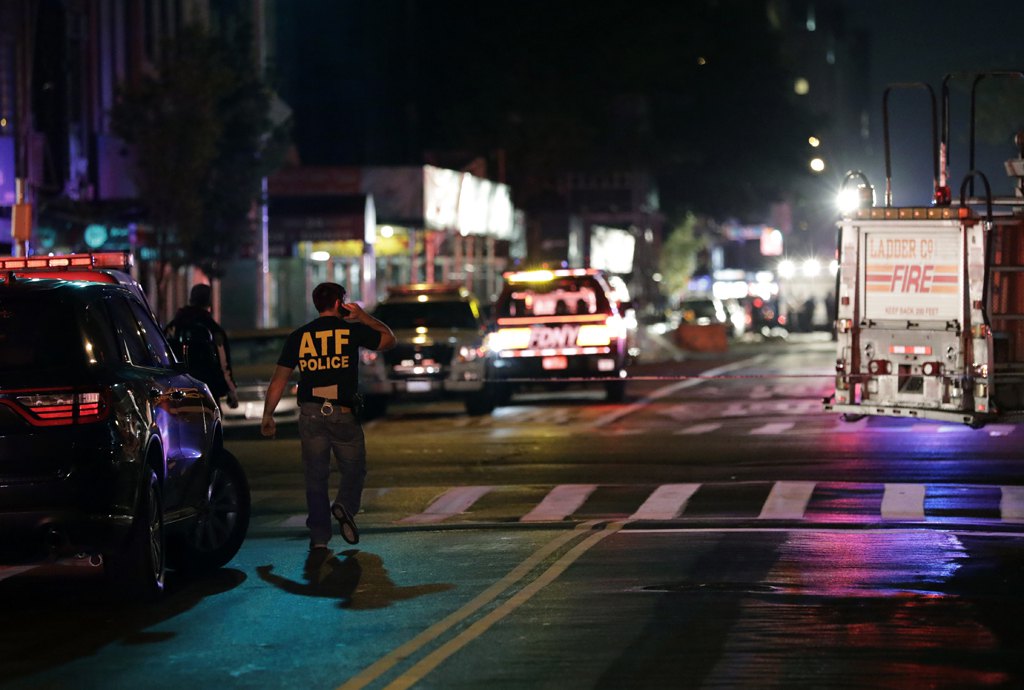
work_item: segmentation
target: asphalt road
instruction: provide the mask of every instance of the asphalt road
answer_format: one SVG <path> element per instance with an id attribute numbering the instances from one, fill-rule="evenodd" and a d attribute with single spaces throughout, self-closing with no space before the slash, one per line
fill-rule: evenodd
<path id="1" fill-rule="evenodd" d="M 1007 423 L 979 429 L 904 420 L 866 419 L 851 425 L 821 411 L 820 398 L 828 392 L 831 356 L 827 342 L 737 345 L 727 353 L 638 366 L 625 405 L 607 405 L 595 391 L 521 395 L 489 417 L 468 418 L 457 403 L 407 404 L 367 426 L 371 469 L 360 522 L 363 538 L 355 548 L 334 537 L 332 556 L 307 555 L 297 438 L 287 429 L 273 442 L 236 431 L 228 443 L 249 471 L 256 513 L 249 538 L 232 564 L 212 576 L 194 580 L 171 575 L 166 600 L 148 609 L 127 608 L 99 586 L 100 570 L 84 564 L 1 572 L 0 676 L 4 687 L 441 688 L 665 688 L 951 688 L 1024 686 L 1021 617 L 1024 564 L 1019 427 Z"/>

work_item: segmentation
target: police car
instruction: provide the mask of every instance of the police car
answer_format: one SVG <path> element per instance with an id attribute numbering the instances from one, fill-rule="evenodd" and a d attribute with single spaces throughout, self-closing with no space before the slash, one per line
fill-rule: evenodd
<path id="1" fill-rule="evenodd" d="M 504 275 L 505 285 L 495 305 L 496 327 L 489 339 L 489 349 L 494 352 L 494 377 L 510 389 L 518 387 L 547 387 L 569 383 L 603 386 L 609 401 L 617 402 L 624 399 L 630 348 L 629 320 L 620 310 L 619 300 L 603 272 L 596 268 L 509 272 Z"/>
<path id="2" fill-rule="evenodd" d="M 251 510 L 247 478 L 238 461 L 223 446 L 221 414 L 206 385 L 192 377 L 177 362 L 138 285 L 130 276 L 131 255 L 110 252 L 67 256 L 0 257 L 0 565 L 78 558 L 103 567 L 120 595 L 149 600 L 163 592 L 166 568 L 199 572 L 220 567 L 234 557 L 246 535 Z"/>
<path id="3" fill-rule="evenodd" d="M 385 352 L 361 350 L 360 385 L 370 416 L 382 414 L 390 401 L 403 399 L 461 398 L 469 415 L 491 414 L 496 405 L 495 388 L 489 380 L 492 358 L 485 345 L 487 325 L 480 302 L 466 287 L 450 284 L 418 283 L 392 287 L 387 297 L 373 310 L 373 315 L 391 328 L 398 340 L 398 346 Z"/>
<path id="4" fill-rule="evenodd" d="M 239 405 L 236 409 L 224 405 L 222 412 L 225 428 L 257 426 L 261 423 L 267 389 L 286 339 L 291 332 L 292 328 L 272 328 L 270 329 L 234 330 L 228 332 L 228 341 L 231 349 L 232 373 L 235 382 Z M 297 423 L 300 409 L 297 399 L 298 373 L 294 371 L 280 401 L 273 414 L 276 424 Z"/>

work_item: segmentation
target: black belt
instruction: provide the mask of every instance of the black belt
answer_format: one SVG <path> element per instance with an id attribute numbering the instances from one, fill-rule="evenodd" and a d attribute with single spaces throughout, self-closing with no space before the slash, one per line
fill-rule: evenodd
<path id="1" fill-rule="evenodd" d="M 352 408 L 338 404 L 336 405 L 339 401 L 331 399 L 312 396 L 310 400 L 304 401 L 300 404 L 320 404 L 320 411 L 324 416 L 328 416 L 336 410 L 342 413 L 352 413 Z"/>

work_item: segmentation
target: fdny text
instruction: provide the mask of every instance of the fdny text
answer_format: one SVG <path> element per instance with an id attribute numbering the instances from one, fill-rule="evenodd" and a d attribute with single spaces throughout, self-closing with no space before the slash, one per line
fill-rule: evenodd
<path id="1" fill-rule="evenodd" d="M 579 325 L 565 325 L 558 327 L 550 327 L 532 328 L 529 348 L 540 349 L 564 348 L 575 346 L 579 329 Z"/>

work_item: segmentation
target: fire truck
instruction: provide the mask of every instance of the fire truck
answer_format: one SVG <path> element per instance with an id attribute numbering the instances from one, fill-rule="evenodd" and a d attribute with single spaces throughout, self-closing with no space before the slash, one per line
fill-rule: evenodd
<path id="1" fill-rule="evenodd" d="M 866 416 L 907 417 L 961 423 L 977 428 L 992 420 L 1019 418 L 1024 410 L 1024 131 L 1014 137 L 1018 157 L 1005 162 L 1006 173 L 1014 180 L 1014 196 L 993 196 L 987 175 L 975 167 L 975 111 L 979 83 L 992 78 L 1024 79 L 1022 72 L 990 72 L 977 74 L 949 74 L 942 80 L 941 117 L 937 117 L 935 91 L 926 84 L 899 84 L 888 87 L 883 98 L 883 119 L 886 185 L 883 206 L 875 206 L 873 187 L 861 171 L 848 172 L 840 193 L 854 198 L 854 208 L 843 213 L 838 223 L 836 297 L 837 350 L 834 393 L 823 401 L 825 410 L 840 413 L 848 422 Z M 931 96 L 933 183 L 932 205 L 919 207 L 893 206 L 888 111 L 888 95 L 898 88 L 924 89 Z M 958 180 L 950 177 L 950 81 L 961 78 L 970 81 L 969 158 L 965 173 Z M 950 183 L 960 182 L 958 198 Z"/>

